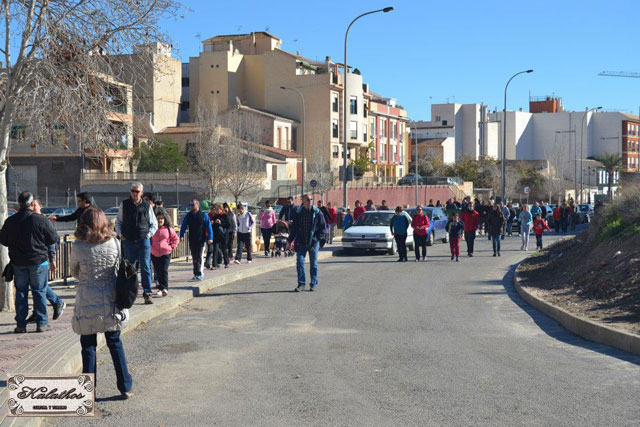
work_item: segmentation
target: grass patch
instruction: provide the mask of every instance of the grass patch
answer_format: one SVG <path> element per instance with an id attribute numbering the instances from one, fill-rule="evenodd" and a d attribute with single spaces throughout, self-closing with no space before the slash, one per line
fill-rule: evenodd
<path id="1" fill-rule="evenodd" d="M 544 255 L 543 251 L 537 251 L 533 253 L 529 256 L 532 258 L 540 257 Z"/>

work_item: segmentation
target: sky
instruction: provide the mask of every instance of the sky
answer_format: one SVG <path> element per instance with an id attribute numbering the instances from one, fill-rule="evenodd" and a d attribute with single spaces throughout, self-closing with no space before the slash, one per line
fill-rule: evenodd
<path id="1" fill-rule="evenodd" d="M 385 0 L 323 0 L 319 1 L 299 0 L 192 0 L 182 2 L 186 7 L 180 15 L 162 22 L 162 27 L 173 41 L 174 55 L 184 62 L 191 56 L 197 56 L 201 45 L 199 41 L 216 35 L 246 33 L 265 30 L 282 39 L 282 49 L 322 61 L 327 55 L 337 62 L 343 62 L 344 33 L 351 20 L 362 13 L 392 5 L 395 11 L 366 16 L 354 24 L 349 34 L 348 63 L 360 70 L 371 90 L 385 97 L 396 98 L 413 120 L 430 120 L 430 103 L 485 103 L 491 110 L 503 108 L 504 87 L 508 79 L 518 71 L 532 68 L 535 72 L 518 76 L 509 86 L 507 108 L 528 110 L 528 96 L 557 96 L 562 98 L 565 109 L 579 111 L 595 107 L 638 114 L 640 106 L 640 78 L 598 77 L 600 71 L 640 72 L 639 0 Z"/>

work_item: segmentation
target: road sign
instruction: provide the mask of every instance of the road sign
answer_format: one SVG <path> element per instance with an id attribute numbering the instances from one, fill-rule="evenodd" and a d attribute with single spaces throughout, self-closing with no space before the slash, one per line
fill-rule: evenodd
<path id="1" fill-rule="evenodd" d="M 315 188 L 317 185 L 317 181 L 315 180 L 311 180 L 310 182 L 310 186 L 313 188 Z"/>
<path id="2" fill-rule="evenodd" d="M 524 192 L 525 194 L 529 194 L 530 190 L 529 187 L 524 187 Z"/>

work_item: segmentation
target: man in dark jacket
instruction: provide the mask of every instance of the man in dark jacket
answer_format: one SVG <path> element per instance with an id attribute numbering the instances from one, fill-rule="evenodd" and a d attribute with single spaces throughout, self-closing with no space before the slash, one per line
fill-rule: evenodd
<path id="1" fill-rule="evenodd" d="M 202 259 L 205 242 L 209 244 L 213 244 L 213 232 L 209 216 L 200 210 L 199 200 L 193 199 L 190 203 L 190 211 L 185 216 L 182 223 L 180 233 L 180 240 L 184 242 L 184 235 L 188 228 L 189 234 L 188 238 L 193 264 L 193 277 L 191 280 L 203 281 L 202 263 Z"/>
<path id="2" fill-rule="evenodd" d="M 297 207 L 293 204 L 293 197 L 289 196 L 287 199 L 286 205 L 284 205 L 279 214 L 278 220 L 282 220 L 287 221 L 292 221 L 291 220 L 295 211 Z"/>
<path id="3" fill-rule="evenodd" d="M 71 214 L 66 216 L 52 216 L 48 218 L 54 222 L 70 222 L 77 221 L 81 216 L 87 208 L 91 206 L 91 197 L 88 192 L 81 192 L 76 195 L 78 208 Z"/>
<path id="4" fill-rule="evenodd" d="M 14 274 L 14 282 L 16 289 L 15 303 L 16 309 L 16 324 L 15 333 L 26 333 L 26 319 L 28 312 L 28 293 L 30 288 L 34 301 L 34 310 L 37 326 L 37 332 L 43 332 L 50 329 L 47 316 L 46 299 L 46 292 L 49 269 L 49 247 L 58 241 L 57 233 L 49 221 L 43 216 L 34 213 L 35 203 L 33 195 L 28 192 L 24 192 L 19 195 L 18 201 L 20 208 L 19 212 L 6 220 L 0 232 L 0 243 L 9 248 L 9 255 Z"/>
<path id="5" fill-rule="evenodd" d="M 307 194 L 302 196 L 303 205 L 296 209 L 292 218 L 292 223 L 290 230 L 289 242 L 295 242 L 295 249 L 297 256 L 297 261 L 296 265 L 298 278 L 298 285 L 295 289 L 296 293 L 304 289 L 306 283 L 304 263 L 307 252 L 309 253 L 310 269 L 311 280 L 310 285 L 310 291 L 314 291 L 318 284 L 318 268 L 317 257 L 320 247 L 324 246 L 326 237 L 325 232 L 326 225 L 325 218 L 321 211 L 311 204 L 311 200 Z"/>
<path id="6" fill-rule="evenodd" d="M 143 293 L 145 304 L 153 304 L 152 298 L 151 251 L 151 238 L 159 227 L 152 205 L 143 199 L 143 185 L 135 181 L 130 188 L 131 197 L 124 200 L 120 205 L 116 221 L 116 232 L 121 239 L 123 256 L 130 262 L 135 264 L 136 262 L 140 265 Z"/>

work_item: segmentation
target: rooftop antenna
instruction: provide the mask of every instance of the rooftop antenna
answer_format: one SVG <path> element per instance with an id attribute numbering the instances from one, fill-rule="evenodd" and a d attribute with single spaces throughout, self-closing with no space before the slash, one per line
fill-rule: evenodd
<path id="1" fill-rule="evenodd" d="M 198 41 L 197 46 L 197 50 L 199 53 L 201 42 L 201 34 L 200 32 L 195 34 L 195 37 Z"/>

